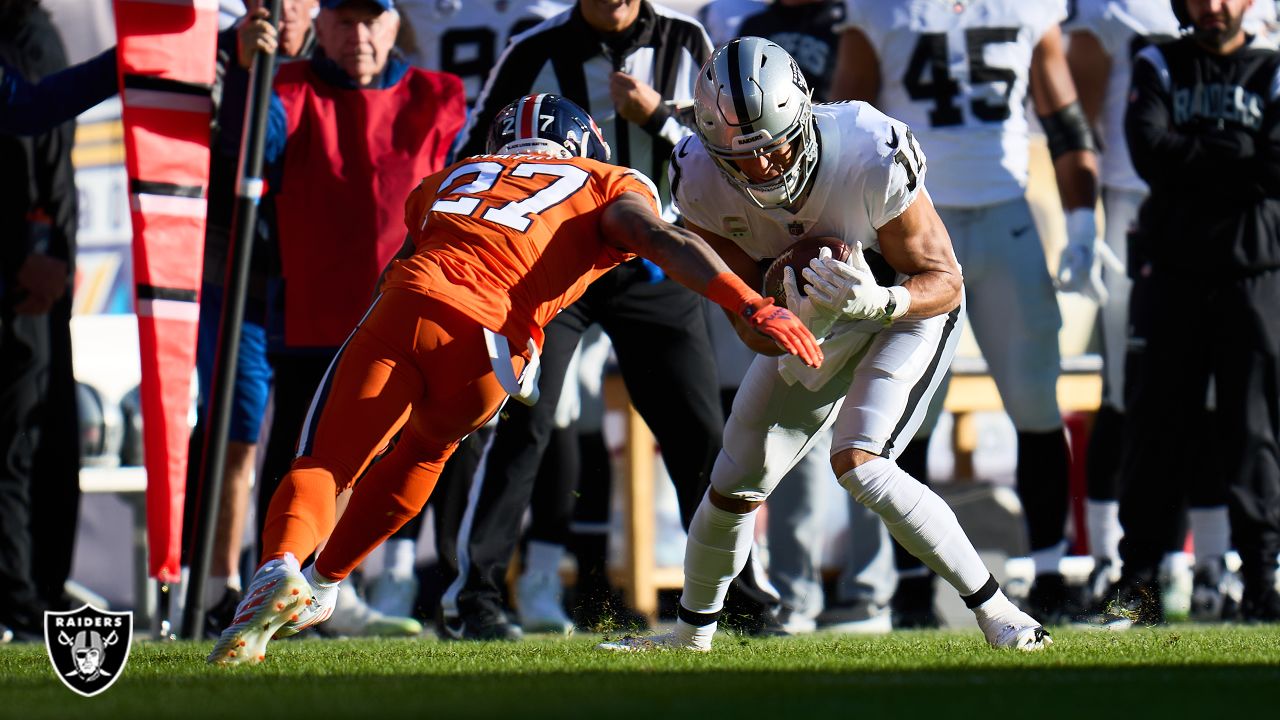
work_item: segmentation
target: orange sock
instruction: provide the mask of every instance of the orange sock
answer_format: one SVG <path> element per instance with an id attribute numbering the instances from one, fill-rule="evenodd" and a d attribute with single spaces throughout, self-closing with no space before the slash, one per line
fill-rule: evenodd
<path id="1" fill-rule="evenodd" d="M 445 461 L 457 445 L 453 443 L 443 450 L 427 451 L 405 433 L 390 454 L 371 467 L 359 482 L 344 513 L 315 564 L 315 570 L 328 579 L 341 580 L 351 573 L 369 553 L 420 512 L 433 491 Z"/>
<path id="2" fill-rule="evenodd" d="M 270 502 L 263 533 L 262 563 L 283 557 L 285 553 L 291 553 L 302 563 L 331 532 L 335 523 L 335 502 L 337 487 L 333 473 L 310 458 L 300 458 L 285 476 Z"/>

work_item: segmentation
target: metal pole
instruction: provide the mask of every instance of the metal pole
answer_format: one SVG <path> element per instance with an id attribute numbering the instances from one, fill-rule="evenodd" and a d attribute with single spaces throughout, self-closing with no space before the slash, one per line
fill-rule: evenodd
<path id="1" fill-rule="evenodd" d="M 183 617 L 183 637 L 200 640 L 205 618 L 204 587 L 212 560 L 213 546 L 221 497 L 234 384 L 258 204 L 263 191 L 262 171 L 268 111 L 275 65 L 275 55 L 257 52 L 252 63 L 239 161 L 238 183 L 232 223 L 232 243 L 228 249 L 225 291 L 214 365 L 214 374 L 208 411 L 197 503 L 197 523 Z M 278 27 L 282 0 L 268 0 L 270 22 Z"/>

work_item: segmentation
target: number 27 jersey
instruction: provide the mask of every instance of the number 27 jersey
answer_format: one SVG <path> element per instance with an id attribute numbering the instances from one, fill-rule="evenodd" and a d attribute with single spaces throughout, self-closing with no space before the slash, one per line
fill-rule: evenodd
<path id="1" fill-rule="evenodd" d="M 1006 201 L 1023 195 L 1028 173 L 1028 122 L 1025 111 L 1032 54 L 1042 35 L 1066 16 L 1065 0 L 905 0 L 899 3 L 876 0 L 847 0 L 845 29 L 856 28 L 866 35 L 880 62 L 880 94 L 876 104 L 883 112 L 910 125 L 931 162 L 929 193 L 937 206 L 977 207 Z"/>
<path id="2" fill-rule="evenodd" d="M 423 180 L 406 201 L 405 223 L 416 249 L 413 257 L 396 263 L 386 277 L 385 288 L 410 288 L 446 302 L 491 330 L 499 331 L 521 348 L 530 336 L 541 346 L 543 328 L 559 311 L 580 297 L 593 280 L 634 255 L 606 243 L 599 224 L 606 205 L 627 192 L 638 192 L 658 213 L 657 192 L 650 180 L 637 171 L 583 158 L 563 160 L 531 155 L 483 155 L 466 158 Z"/>

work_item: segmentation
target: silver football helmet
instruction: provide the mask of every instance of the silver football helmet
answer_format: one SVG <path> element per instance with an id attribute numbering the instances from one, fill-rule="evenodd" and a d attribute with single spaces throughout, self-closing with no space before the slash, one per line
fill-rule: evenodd
<path id="1" fill-rule="evenodd" d="M 818 161 L 818 148 L 809 89 L 795 60 L 778 45 L 759 37 L 744 37 L 733 40 L 716 50 L 700 71 L 694 91 L 695 128 L 705 148 L 729 182 L 760 208 L 790 207 L 801 196 Z"/>

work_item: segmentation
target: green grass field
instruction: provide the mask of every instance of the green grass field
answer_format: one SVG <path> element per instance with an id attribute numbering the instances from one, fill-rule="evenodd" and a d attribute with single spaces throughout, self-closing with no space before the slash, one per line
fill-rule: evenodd
<path id="1" fill-rule="evenodd" d="M 273 643 L 263 666 L 227 669 L 208 667 L 203 662 L 211 643 L 136 644 L 121 680 L 103 694 L 89 700 L 72 694 L 54 677 L 43 646 L 0 646 L 0 716 L 26 719 L 83 717 L 276 718 L 391 717 L 539 717 L 578 718 L 770 717 L 785 720 L 816 718 L 960 717 L 1185 718 L 1280 717 L 1280 627 L 1226 628 L 1175 626 L 1114 634 L 1060 629 L 1049 651 L 1028 655 L 988 650 L 976 632 L 906 632 L 871 638 L 823 635 L 791 639 L 745 639 L 721 634 L 711 655 L 668 652 L 619 655 L 594 651 L 598 636 L 532 640 L 516 644 L 460 644 L 435 641 L 350 641 L 304 640 Z"/>

